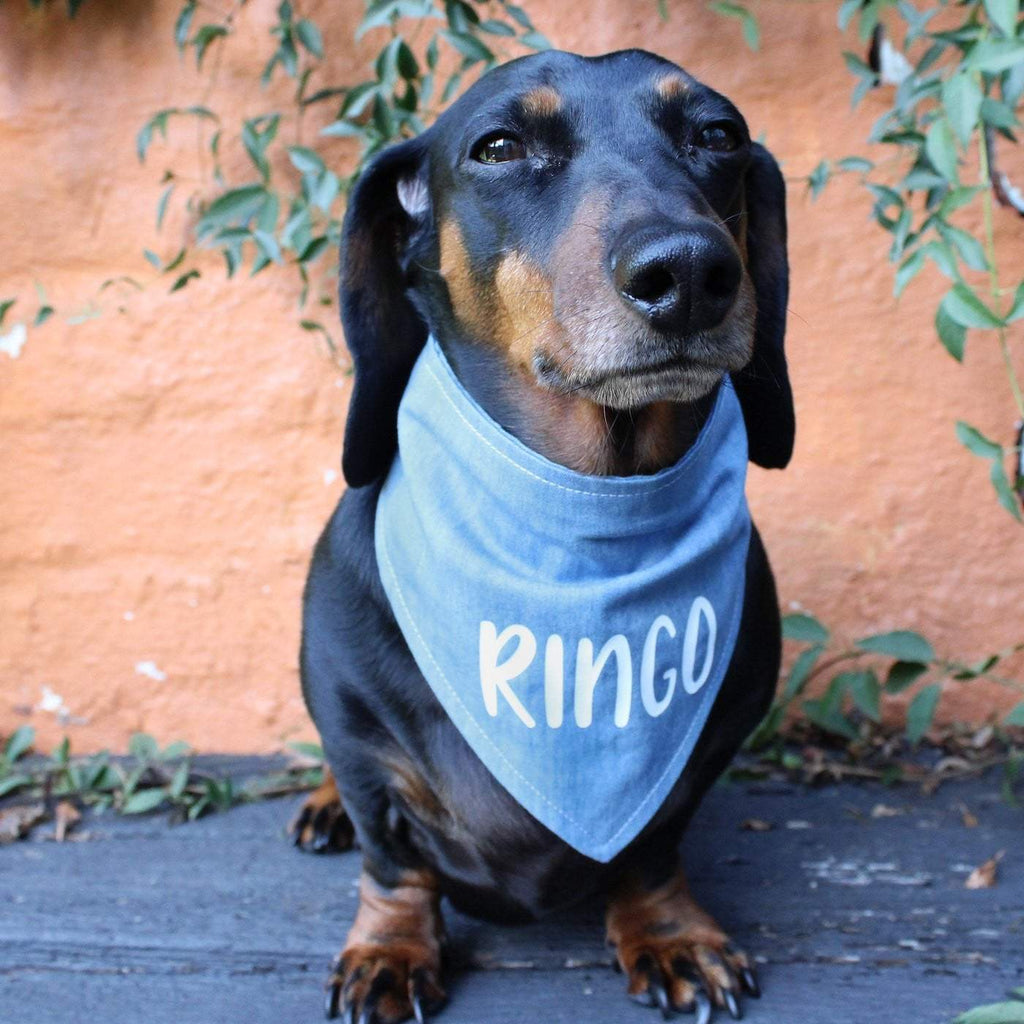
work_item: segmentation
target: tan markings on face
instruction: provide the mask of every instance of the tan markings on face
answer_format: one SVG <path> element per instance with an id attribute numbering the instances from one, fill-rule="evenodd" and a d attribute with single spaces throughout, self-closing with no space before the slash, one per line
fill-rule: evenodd
<path id="1" fill-rule="evenodd" d="M 440 231 L 440 270 L 448 288 L 453 313 L 465 331 L 472 336 L 482 338 L 488 337 L 487 321 L 488 289 L 481 289 L 473 280 L 468 257 L 459 226 L 453 218 L 443 221 Z"/>
<path id="2" fill-rule="evenodd" d="M 690 86 L 684 77 L 676 73 L 668 73 L 658 79 L 655 85 L 655 90 L 662 99 L 669 100 L 685 95 L 690 90 Z"/>
<path id="3" fill-rule="evenodd" d="M 555 329 L 553 321 L 553 290 L 551 281 L 540 267 L 520 252 L 513 252 L 502 259 L 496 270 L 494 280 L 495 303 L 494 316 L 494 337 L 510 355 L 513 363 L 521 367 L 530 367 L 535 349 L 543 337 Z"/>
<path id="4" fill-rule="evenodd" d="M 603 229 L 612 211 L 612 197 L 608 191 L 593 191 L 581 200 L 570 223 L 556 243 L 552 263 L 554 283 L 554 314 L 561 328 L 556 346 L 545 353 L 571 376 L 574 366 L 585 365 L 595 372 L 616 362 L 622 348 L 637 331 L 637 320 L 630 315 L 616 291 L 606 268 Z"/>
<path id="5" fill-rule="evenodd" d="M 560 111 L 562 104 L 562 97 L 553 87 L 545 85 L 534 88 L 523 96 L 521 102 L 524 111 L 528 114 L 536 116 L 552 116 Z"/>

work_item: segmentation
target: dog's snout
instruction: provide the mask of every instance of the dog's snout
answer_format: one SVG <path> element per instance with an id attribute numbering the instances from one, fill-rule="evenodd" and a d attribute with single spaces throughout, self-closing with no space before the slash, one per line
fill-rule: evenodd
<path id="1" fill-rule="evenodd" d="M 615 287 L 627 303 L 638 311 L 658 329 L 680 334 L 690 334 L 718 326 L 731 309 L 741 283 L 742 267 L 734 247 L 721 231 L 711 226 L 666 231 L 662 228 L 640 229 L 625 239 L 612 254 L 612 268 Z"/>

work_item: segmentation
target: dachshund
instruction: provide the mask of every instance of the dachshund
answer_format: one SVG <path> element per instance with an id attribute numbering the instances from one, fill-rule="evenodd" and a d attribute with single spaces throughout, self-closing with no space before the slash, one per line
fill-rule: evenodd
<path id="1" fill-rule="evenodd" d="M 607 937 L 634 998 L 663 1012 L 690 1011 L 704 1023 L 719 1006 L 739 1018 L 741 996 L 760 994 L 751 961 L 692 897 L 677 854 L 682 834 L 704 795 L 770 707 L 780 667 L 780 615 L 772 572 L 756 528 L 750 526 L 738 572 L 737 634 L 719 690 L 688 759 L 641 830 L 609 860 L 586 856 L 527 811 L 494 776 L 428 685 L 383 585 L 375 539 L 378 505 L 399 446 L 399 409 L 411 375 L 431 335 L 469 399 L 529 456 L 585 479 L 630 480 L 670 472 L 698 443 L 724 388 L 735 394 L 751 462 L 781 469 L 791 458 L 796 424 L 783 344 L 788 287 L 784 180 L 731 102 L 665 59 L 636 49 L 592 58 L 548 50 L 490 70 L 424 132 L 377 154 L 353 187 L 343 226 L 340 283 L 341 316 L 355 371 L 342 455 L 347 490 L 315 546 L 304 596 L 300 662 L 303 693 L 331 770 L 292 826 L 296 845 L 321 850 L 358 844 L 363 858 L 358 913 L 327 986 L 327 1016 L 386 1024 L 435 1011 L 443 1002 L 441 896 L 472 915 L 498 921 L 532 919 L 597 895 L 607 900 Z"/>

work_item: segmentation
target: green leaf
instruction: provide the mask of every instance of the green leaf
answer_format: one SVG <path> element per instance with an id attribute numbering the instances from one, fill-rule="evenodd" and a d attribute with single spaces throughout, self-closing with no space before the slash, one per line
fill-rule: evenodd
<path id="1" fill-rule="evenodd" d="M 191 750 L 190 746 L 186 741 L 178 740 L 171 743 L 160 752 L 159 758 L 164 761 L 173 760 L 187 756 Z"/>
<path id="2" fill-rule="evenodd" d="M 956 259 L 949 245 L 944 242 L 933 240 L 922 246 L 920 251 L 928 258 L 932 260 L 943 274 L 952 280 L 958 279 L 959 275 L 957 269 Z"/>
<path id="3" fill-rule="evenodd" d="M 46 304 L 39 308 L 32 324 L 36 327 L 40 327 L 52 316 L 55 311 L 53 306 Z"/>
<path id="4" fill-rule="evenodd" d="M 1016 290 L 1011 308 L 1006 318 L 1006 324 L 1014 322 L 1024 317 L 1024 280 L 1018 286 Z M 2 315 L 3 311 L 0 307 L 0 323 L 2 323 Z"/>
<path id="5" fill-rule="evenodd" d="M 815 645 L 801 652 L 795 661 L 788 675 L 784 691 L 784 697 L 787 702 L 802 692 L 813 668 L 823 650 L 822 645 Z"/>
<path id="6" fill-rule="evenodd" d="M 148 734 L 140 733 L 134 733 L 129 740 L 129 753 L 141 761 L 148 761 L 156 759 L 159 754 L 159 747 L 154 738 Z"/>
<path id="7" fill-rule="evenodd" d="M 1000 503 L 1009 514 L 1019 521 L 1024 521 L 1018 497 L 1011 486 L 1008 479 L 1001 459 L 994 459 L 990 466 L 990 478 Z"/>
<path id="8" fill-rule="evenodd" d="M 282 253 L 278 242 L 275 236 L 271 232 L 264 230 L 258 229 L 253 231 L 252 235 L 260 251 L 270 260 L 278 264 L 282 262 Z"/>
<path id="9" fill-rule="evenodd" d="M 510 37 L 514 37 L 516 33 L 515 29 L 507 23 L 493 19 L 487 19 L 482 21 L 479 27 L 481 31 L 498 36 Z"/>
<path id="10" fill-rule="evenodd" d="M 177 49 L 183 51 L 187 43 L 191 25 L 197 6 L 197 0 L 189 0 L 182 8 L 175 23 L 174 30 L 174 38 Z"/>
<path id="11" fill-rule="evenodd" d="M 802 707 L 807 718 L 814 724 L 826 731 L 852 740 L 857 737 L 857 731 L 835 704 L 827 699 L 817 700 L 807 700 L 802 703 Z"/>
<path id="12" fill-rule="evenodd" d="M 8 764 L 12 764 L 31 748 L 35 738 L 35 729 L 29 725 L 22 725 L 11 734 L 4 748 L 4 759 Z"/>
<path id="13" fill-rule="evenodd" d="M 396 57 L 396 64 L 397 70 L 400 76 L 407 81 L 417 79 L 420 73 L 420 70 L 418 62 L 412 50 L 404 40 L 402 40 L 397 50 Z"/>
<path id="14" fill-rule="evenodd" d="M 288 154 L 291 162 L 302 174 L 311 173 L 320 174 L 326 169 L 323 159 L 314 150 L 303 146 L 294 145 L 288 147 Z"/>
<path id="15" fill-rule="evenodd" d="M 366 135 L 366 128 L 360 125 L 344 120 L 337 120 L 327 125 L 319 131 L 321 135 L 331 137 L 361 137 Z"/>
<path id="16" fill-rule="evenodd" d="M 5 300 L 0 300 L 0 326 L 1 328 L 7 313 L 16 303 L 17 299 L 7 299 Z"/>
<path id="17" fill-rule="evenodd" d="M 990 440 L 977 429 L 963 421 L 957 421 L 956 428 L 956 435 L 959 441 L 970 451 L 977 456 L 991 460 L 1001 460 L 1004 454 L 1002 446 Z"/>
<path id="18" fill-rule="evenodd" d="M 170 198 L 175 188 L 175 183 L 168 185 L 161 195 L 157 208 L 156 229 L 160 231 L 165 216 Z"/>
<path id="19" fill-rule="evenodd" d="M 1017 1001 L 1008 1001 L 995 1004 L 987 1004 L 968 1011 L 955 1018 L 954 1024 L 1024 1024 L 1024 1003 Z"/>
<path id="20" fill-rule="evenodd" d="M 958 323 L 965 327 L 984 329 L 999 328 L 1004 322 L 982 302 L 969 286 L 962 282 L 956 282 L 943 299 L 942 306 L 947 314 Z"/>
<path id="21" fill-rule="evenodd" d="M 228 35 L 228 29 L 221 25 L 208 24 L 201 27 L 196 34 L 192 41 L 196 55 L 197 68 L 201 69 L 203 60 L 210 45 L 217 39 Z"/>
<path id="22" fill-rule="evenodd" d="M 32 783 L 31 777 L 23 774 L 12 774 L 0 778 L 0 797 L 16 791 Z"/>
<path id="23" fill-rule="evenodd" d="M 190 764 L 185 760 L 175 771 L 168 789 L 168 794 L 172 800 L 176 800 L 180 798 L 184 792 L 188 783 L 190 772 Z"/>
<path id="24" fill-rule="evenodd" d="M 929 641 L 914 631 L 900 630 L 864 637 L 856 642 L 856 646 L 862 650 L 887 656 L 903 661 L 931 662 L 936 655 Z"/>
<path id="25" fill-rule="evenodd" d="M 987 269 L 988 265 L 982 245 L 973 235 L 941 219 L 936 222 L 937 229 L 945 242 L 955 248 L 966 265 L 973 270 L 982 271 Z"/>
<path id="26" fill-rule="evenodd" d="M 987 96 L 982 102 L 980 110 L 981 119 L 987 124 L 997 128 L 1012 130 L 1020 125 L 1013 108 L 1009 104 Z"/>
<path id="27" fill-rule="evenodd" d="M 201 277 L 200 270 L 192 269 L 187 272 L 176 279 L 169 290 L 169 293 L 174 293 L 184 288 L 193 279 Z"/>
<path id="28" fill-rule="evenodd" d="M 445 31 L 440 34 L 462 55 L 472 62 L 490 62 L 494 60 L 494 55 L 490 49 L 473 36 L 463 32 Z"/>
<path id="29" fill-rule="evenodd" d="M 863 0 L 843 0 L 839 10 L 837 21 L 838 26 L 841 31 L 845 31 L 855 16 L 863 7 Z"/>
<path id="30" fill-rule="evenodd" d="M 955 320 L 946 310 L 944 303 L 940 303 L 936 311 L 935 324 L 940 340 L 950 354 L 958 361 L 962 362 L 964 354 L 966 339 L 966 328 Z"/>
<path id="31" fill-rule="evenodd" d="M 811 193 L 812 199 L 816 199 L 824 189 L 828 182 L 831 176 L 831 169 L 829 161 L 823 160 L 816 166 L 808 176 L 807 181 Z"/>
<path id="32" fill-rule="evenodd" d="M 1011 726 L 1019 726 L 1024 727 L 1024 700 L 1013 708 L 1007 715 L 1004 720 L 1004 724 Z"/>
<path id="33" fill-rule="evenodd" d="M 981 87 L 972 72 L 961 68 L 942 84 L 942 104 L 951 125 L 961 144 L 966 147 L 978 122 L 983 95 Z"/>
<path id="34" fill-rule="evenodd" d="M 851 695 L 856 706 L 872 721 L 877 722 L 881 721 L 880 708 L 881 687 L 875 673 L 870 670 L 841 673 L 846 688 Z"/>
<path id="35" fill-rule="evenodd" d="M 547 38 L 537 31 L 530 31 L 523 34 L 518 38 L 521 44 L 535 50 L 540 51 L 551 49 L 551 43 Z"/>
<path id="36" fill-rule="evenodd" d="M 268 198 L 268 194 L 264 186 L 258 184 L 239 187 L 223 193 L 213 201 L 200 220 L 196 230 L 201 236 L 214 227 L 242 224 L 246 223 L 256 215 Z"/>
<path id="37" fill-rule="evenodd" d="M 753 14 L 745 6 L 725 0 L 716 0 L 708 5 L 711 10 L 721 15 L 739 20 L 746 45 L 752 51 L 758 51 L 760 44 L 760 31 L 758 23 Z"/>
<path id="38" fill-rule="evenodd" d="M 972 49 L 968 58 L 968 65 L 975 69 L 993 74 L 1001 73 L 1010 69 L 1024 61 L 1024 53 L 1018 41 L 1011 39 L 985 41 L 978 44 Z"/>
<path id="39" fill-rule="evenodd" d="M 862 157 L 852 156 L 840 159 L 837 163 L 837 167 L 844 171 L 851 172 L 869 173 L 874 167 L 874 163 L 870 160 Z"/>
<path id="40" fill-rule="evenodd" d="M 303 264 L 313 261 L 320 256 L 329 243 L 327 237 L 323 236 L 319 236 L 310 240 L 310 241 L 298 256 L 299 262 Z"/>
<path id="41" fill-rule="evenodd" d="M 122 805 L 121 810 L 122 814 L 140 814 L 152 811 L 158 807 L 165 801 L 167 795 L 163 788 L 149 788 L 132 793 Z"/>
<path id="42" fill-rule="evenodd" d="M 956 143 L 951 125 L 947 118 L 939 118 L 928 130 L 925 143 L 925 152 L 936 170 L 947 180 L 953 183 L 957 183 L 958 179 Z"/>
<path id="43" fill-rule="evenodd" d="M 885 691 L 890 694 L 897 694 L 907 689 L 929 670 L 929 666 L 920 662 L 898 660 L 890 666 L 884 685 Z"/>
<path id="44" fill-rule="evenodd" d="M 1015 36 L 1017 19 L 1020 11 L 1020 0 L 984 0 L 984 6 L 989 18 L 1000 30 L 1003 36 L 1011 39 Z"/>
<path id="45" fill-rule="evenodd" d="M 894 296 L 899 297 L 913 278 L 917 275 L 924 265 L 925 261 L 925 253 L 919 249 L 910 254 L 899 267 L 895 276 L 894 289 Z"/>
<path id="46" fill-rule="evenodd" d="M 318 27 L 311 20 L 303 18 L 295 24 L 295 33 L 302 46 L 310 53 L 318 59 L 322 59 L 324 54 L 322 36 Z"/>
<path id="47" fill-rule="evenodd" d="M 934 683 L 923 688 L 912 700 L 907 711 L 907 736 L 911 743 L 917 744 L 931 727 L 941 694 L 941 685 Z"/>
<path id="48" fill-rule="evenodd" d="M 822 645 L 827 644 L 830 636 L 829 631 L 816 619 L 809 615 L 801 613 L 795 613 L 784 616 L 782 620 L 782 631 L 784 638 L 796 641 Z"/>

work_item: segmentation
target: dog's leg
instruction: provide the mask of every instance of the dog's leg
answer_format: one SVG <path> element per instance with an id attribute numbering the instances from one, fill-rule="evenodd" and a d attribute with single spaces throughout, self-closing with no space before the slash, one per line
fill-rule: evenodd
<path id="1" fill-rule="evenodd" d="M 740 1019 L 739 1000 L 741 989 L 756 997 L 760 994 L 754 971 L 746 954 L 734 947 L 719 925 L 697 903 L 690 892 L 681 867 L 677 862 L 668 874 L 653 877 L 640 869 L 625 876 L 610 897 L 606 919 L 608 940 L 615 950 L 619 967 L 628 975 L 628 994 L 649 1005 L 658 1006 L 667 1019 L 673 1009 L 696 1011 L 698 1024 L 711 1018 L 711 1002 L 728 1009 L 734 1018 Z"/>
<path id="2" fill-rule="evenodd" d="M 382 1024 L 395 1024 L 413 1015 L 422 1024 L 426 1014 L 442 1005 L 446 996 L 440 984 L 441 956 L 444 932 L 436 881 L 429 871 L 406 871 L 396 886 L 389 888 L 374 880 L 364 868 L 360 881 L 359 908 L 345 945 L 336 960 L 328 984 L 326 1011 L 329 1019 L 341 1013 L 345 1021 L 373 1021 Z"/>
<path id="3" fill-rule="evenodd" d="M 333 775 L 326 767 L 321 785 L 308 795 L 288 830 L 296 847 L 302 850 L 317 853 L 350 850 L 354 843 L 354 829 L 345 809 Z"/>

